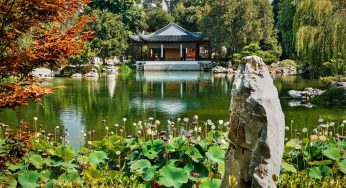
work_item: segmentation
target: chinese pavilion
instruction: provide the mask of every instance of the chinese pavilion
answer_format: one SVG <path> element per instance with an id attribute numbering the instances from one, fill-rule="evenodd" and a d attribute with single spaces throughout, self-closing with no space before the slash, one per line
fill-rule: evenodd
<path id="1" fill-rule="evenodd" d="M 204 70 L 210 68 L 211 60 L 211 52 L 210 41 L 201 33 L 191 32 L 181 27 L 174 23 L 170 23 L 170 24 L 155 32 L 148 34 L 130 35 L 129 37 L 133 42 L 137 49 L 136 62 L 137 70 Z"/>

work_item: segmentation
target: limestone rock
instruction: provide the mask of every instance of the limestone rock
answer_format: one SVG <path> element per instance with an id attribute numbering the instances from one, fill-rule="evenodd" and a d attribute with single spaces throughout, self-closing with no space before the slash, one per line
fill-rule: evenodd
<path id="1" fill-rule="evenodd" d="M 242 59 L 235 76 L 232 91 L 232 98 L 230 107 L 231 115 L 230 125 L 231 127 L 229 137 L 232 142 L 225 156 L 225 172 L 221 187 L 225 188 L 229 188 L 229 177 L 232 176 L 237 180 L 237 187 L 241 188 L 250 187 L 276 187 L 273 177 L 279 175 L 284 146 L 284 134 L 285 122 L 279 99 L 277 90 L 270 75 L 267 67 L 260 57 L 254 56 L 249 56 Z"/>
<path id="2" fill-rule="evenodd" d="M 71 76 L 73 78 L 82 78 L 82 74 L 80 73 L 76 73 Z"/>
<path id="3" fill-rule="evenodd" d="M 88 77 L 98 78 L 99 76 L 98 71 L 97 70 L 93 68 L 91 71 L 92 72 L 87 73 L 83 76 Z"/>

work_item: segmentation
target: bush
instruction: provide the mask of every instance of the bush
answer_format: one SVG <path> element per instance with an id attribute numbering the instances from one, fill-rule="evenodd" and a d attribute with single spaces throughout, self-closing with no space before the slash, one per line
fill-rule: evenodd
<path id="1" fill-rule="evenodd" d="M 269 64 L 277 61 L 277 58 L 275 54 L 270 51 L 266 51 L 262 50 L 260 46 L 256 43 L 251 43 L 243 48 L 241 53 L 234 53 L 232 58 L 233 62 L 238 63 L 240 62 L 243 57 L 254 55 L 261 57 L 264 63 Z"/>
<path id="2" fill-rule="evenodd" d="M 342 106 L 346 106 L 346 99 L 345 90 L 341 88 L 331 87 L 321 95 L 319 96 L 317 96 L 312 99 L 312 103 L 317 105 L 328 106 L 336 106 L 340 107 Z"/>
<path id="3" fill-rule="evenodd" d="M 297 63 L 293 60 L 289 59 L 286 59 L 281 61 L 277 64 L 278 66 L 279 67 L 297 67 Z"/>
<path id="4" fill-rule="evenodd" d="M 74 74 L 78 73 L 85 74 L 89 72 L 94 68 L 95 70 L 96 68 L 99 74 L 100 72 L 100 71 L 96 66 L 92 65 L 86 65 L 84 66 L 79 67 L 77 66 L 67 66 L 63 68 L 60 72 L 60 76 L 65 77 L 70 77 Z"/>
<path id="5" fill-rule="evenodd" d="M 131 73 L 132 71 L 132 69 L 126 64 L 122 64 L 119 69 L 119 72 L 124 73 Z"/>
<path id="6" fill-rule="evenodd" d="M 325 82 L 330 83 L 332 83 L 338 81 L 342 82 L 346 82 L 346 76 L 340 77 L 326 76 L 328 77 L 321 77 L 320 79 Z"/>

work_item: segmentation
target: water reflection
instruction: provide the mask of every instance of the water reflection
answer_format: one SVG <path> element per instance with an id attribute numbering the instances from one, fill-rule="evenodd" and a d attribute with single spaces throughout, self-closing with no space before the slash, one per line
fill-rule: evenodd
<path id="1" fill-rule="evenodd" d="M 108 78 L 107 76 L 107 83 L 108 93 L 110 98 L 113 98 L 116 86 L 116 82 L 115 78 Z"/>
<path id="2" fill-rule="evenodd" d="M 62 130 L 67 129 L 70 134 L 68 138 L 75 148 L 85 141 L 79 131 L 96 133 L 93 138 L 105 136 L 104 126 L 101 120 L 107 120 L 106 125 L 110 127 L 110 132 L 114 130 L 114 123 L 122 123 L 122 118 L 127 117 L 129 125 L 125 129 L 129 133 L 133 130 L 129 123 L 140 120 L 146 120 L 150 117 L 154 117 L 165 123 L 169 117 L 187 117 L 191 118 L 194 114 L 198 114 L 201 120 L 211 119 L 215 121 L 220 119 L 227 120 L 229 116 L 229 108 L 233 76 L 224 74 L 212 75 L 211 73 L 199 72 L 138 72 L 131 75 L 120 75 L 115 78 L 81 79 L 56 78 L 44 83 L 50 86 L 63 86 L 53 94 L 43 97 L 40 103 L 32 103 L 28 106 L 17 108 L 17 113 L 12 110 L 5 110 L 0 113 L 0 120 L 13 126 L 17 126 L 20 119 L 31 122 L 34 116 L 38 116 L 38 124 L 43 124 L 46 130 L 53 133 L 56 126 L 60 126 Z M 299 77 L 289 77 L 278 77 L 273 81 L 278 89 L 282 106 L 288 123 L 293 119 L 297 130 L 301 127 L 313 126 L 317 124 L 317 119 L 321 117 L 326 119 L 339 121 L 346 118 L 346 113 L 345 109 L 316 107 L 310 109 L 302 107 L 289 107 L 287 92 L 291 89 L 299 90 L 306 87 L 326 87 L 319 80 L 306 80 Z"/>

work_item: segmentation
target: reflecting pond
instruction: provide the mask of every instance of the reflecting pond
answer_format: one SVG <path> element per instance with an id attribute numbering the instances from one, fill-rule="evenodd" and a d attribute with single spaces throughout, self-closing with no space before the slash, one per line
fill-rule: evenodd
<path id="1" fill-rule="evenodd" d="M 43 97 L 40 103 L 32 103 L 26 107 L 20 107 L 13 110 L 7 109 L 0 113 L 0 120 L 12 126 L 18 125 L 20 120 L 32 122 L 33 117 L 38 117 L 38 124 L 50 132 L 54 132 L 55 127 L 59 126 L 60 130 L 68 129 L 70 142 L 75 148 L 85 143 L 81 131 L 87 132 L 94 131 L 93 139 L 104 135 L 104 126 L 101 120 L 106 120 L 106 124 L 112 132 L 115 123 L 122 124 L 124 116 L 127 120 L 126 132 L 133 135 L 132 123 L 141 120 L 146 120 L 150 117 L 154 117 L 164 124 L 168 118 L 187 117 L 191 119 L 196 113 L 202 121 L 209 119 L 216 121 L 220 119 L 229 120 L 229 107 L 232 85 L 232 78 L 225 75 L 215 75 L 204 72 L 137 72 L 126 76 L 121 74 L 116 78 L 82 79 L 56 78 L 46 81 L 46 86 L 61 86 L 54 93 Z M 287 124 L 294 120 L 293 126 L 300 131 L 304 127 L 313 128 L 317 123 L 317 118 L 323 118 L 330 121 L 340 121 L 346 118 L 346 111 L 342 108 L 331 108 L 315 107 L 311 108 L 301 107 L 292 107 L 288 105 L 290 101 L 287 94 L 290 89 L 301 90 L 307 87 L 324 88 L 325 84 L 318 80 L 309 80 L 295 76 L 275 77 L 274 83 L 278 89 L 281 102 L 285 115 Z"/>

